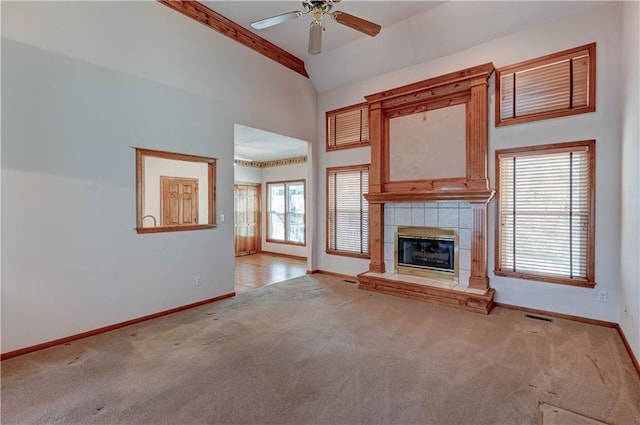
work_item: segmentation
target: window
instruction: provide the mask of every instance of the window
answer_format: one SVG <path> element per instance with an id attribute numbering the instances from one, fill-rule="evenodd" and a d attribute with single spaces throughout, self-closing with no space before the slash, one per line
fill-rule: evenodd
<path id="1" fill-rule="evenodd" d="M 212 158 L 145 149 L 136 148 L 136 188 L 137 206 L 136 229 L 137 233 L 151 233 L 205 229 L 216 227 L 215 198 L 216 159 Z"/>
<path id="2" fill-rule="evenodd" d="M 368 226 L 368 202 L 363 195 L 368 192 L 369 176 L 369 165 L 357 165 L 359 166 L 327 168 L 327 253 L 369 258 Z"/>
<path id="3" fill-rule="evenodd" d="M 305 180 L 301 181 L 267 182 L 267 241 L 272 242 L 287 243 L 305 245 Z"/>
<path id="4" fill-rule="evenodd" d="M 595 140 L 566 143 L 496 151 L 496 177 L 498 184 L 498 225 L 496 243 L 496 274 L 506 276 L 588 287 L 594 287 L 594 244 Z"/>
<path id="5" fill-rule="evenodd" d="M 595 50 L 596 44 L 587 45 L 497 69 L 496 82 L 496 126 L 500 126 L 595 111 Z"/>
<path id="6" fill-rule="evenodd" d="M 363 103 L 327 112 L 326 117 L 327 151 L 343 149 L 369 145 L 368 118 L 368 107 L 367 103 Z"/>

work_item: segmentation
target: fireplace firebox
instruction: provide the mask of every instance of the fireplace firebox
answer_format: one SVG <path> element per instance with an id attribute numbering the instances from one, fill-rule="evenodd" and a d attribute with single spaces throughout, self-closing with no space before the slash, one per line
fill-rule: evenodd
<path id="1" fill-rule="evenodd" d="M 396 234 L 395 259 L 396 273 L 414 275 L 445 281 L 458 282 L 458 247 L 456 231 L 451 229 L 398 226 Z"/>

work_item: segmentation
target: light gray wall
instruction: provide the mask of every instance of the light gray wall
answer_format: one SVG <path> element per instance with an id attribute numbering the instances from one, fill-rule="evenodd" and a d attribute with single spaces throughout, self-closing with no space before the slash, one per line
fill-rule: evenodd
<path id="1" fill-rule="evenodd" d="M 620 172 L 621 161 L 620 96 L 622 2 L 611 2 L 540 26 L 505 36 L 460 52 L 321 93 L 318 97 L 317 125 L 318 129 L 318 206 L 318 235 L 323 239 L 316 244 L 316 260 L 319 269 L 354 275 L 368 269 L 368 261 L 328 255 L 324 251 L 325 220 L 326 212 L 324 206 L 325 182 L 323 178 L 327 166 L 369 163 L 369 148 L 363 148 L 327 153 L 321 145 L 325 140 L 324 121 L 325 111 L 364 101 L 362 96 L 491 61 L 499 67 L 597 41 L 597 112 L 498 128 L 494 124 L 494 82 L 492 77 L 489 90 L 489 168 L 491 184 L 494 188 L 494 157 L 496 149 L 577 140 L 596 139 L 597 164 L 596 169 L 596 289 L 591 289 L 502 277 L 490 274 L 491 287 L 496 288 L 498 302 L 615 322 L 620 320 L 621 285 L 620 260 L 621 221 Z M 493 201 L 489 210 L 489 269 L 493 271 L 494 257 L 495 211 Z M 604 303 L 596 301 L 599 290 L 608 292 L 608 301 Z M 636 61 L 638 54 L 636 50 L 628 53 Z M 629 212 L 638 214 L 637 207 Z M 455 21 L 455 15 L 447 18 Z"/>
<path id="2" fill-rule="evenodd" d="M 620 325 L 637 358 L 640 360 L 640 192 L 640 125 L 638 117 L 640 116 L 640 58 L 638 54 L 640 50 L 640 2 L 625 2 L 623 9 L 622 70 L 621 80 L 622 84 L 622 111 L 621 115 L 622 135 L 622 174 L 621 249 L 621 310 Z"/>
<path id="3" fill-rule="evenodd" d="M 135 146 L 218 158 L 217 171 L 217 212 L 233 218 L 233 130 L 236 122 L 305 140 L 315 140 L 316 93 L 309 80 L 157 2 L 2 2 L 2 217 L 2 352 L 7 352 L 233 292 L 233 219 L 228 219 L 212 230 L 138 235 L 135 231 Z M 195 276 L 202 276 L 202 286 L 194 286 Z"/>
<path id="4" fill-rule="evenodd" d="M 262 183 L 262 169 L 256 167 L 252 167 L 236 166 L 234 169 L 234 181 L 237 183 Z"/>

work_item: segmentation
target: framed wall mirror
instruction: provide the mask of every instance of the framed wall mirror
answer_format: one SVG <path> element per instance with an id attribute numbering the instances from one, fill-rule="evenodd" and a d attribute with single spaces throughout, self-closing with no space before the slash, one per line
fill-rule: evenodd
<path id="1" fill-rule="evenodd" d="M 140 148 L 136 148 L 136 187 L 137 209 L 136 232 L 141 233 L 150 233 L 206 229 L 216 227 L 215 198 L 216 159 L 207 157 L 174 153 Z"/>

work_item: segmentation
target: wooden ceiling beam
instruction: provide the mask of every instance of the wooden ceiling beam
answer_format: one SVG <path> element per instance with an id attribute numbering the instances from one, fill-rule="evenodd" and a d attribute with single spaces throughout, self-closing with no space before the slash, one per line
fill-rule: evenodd
<path id="1" fill-rule="evenodd" d="M 308 78 L 309 77 L 306 71 L 303 61 L 295 56 L 250 31 L 211 9 L 198 1 L 182 0 L 157 0 L 161 3 L 191 18 L 265 56 L 298 73 Z"/>

